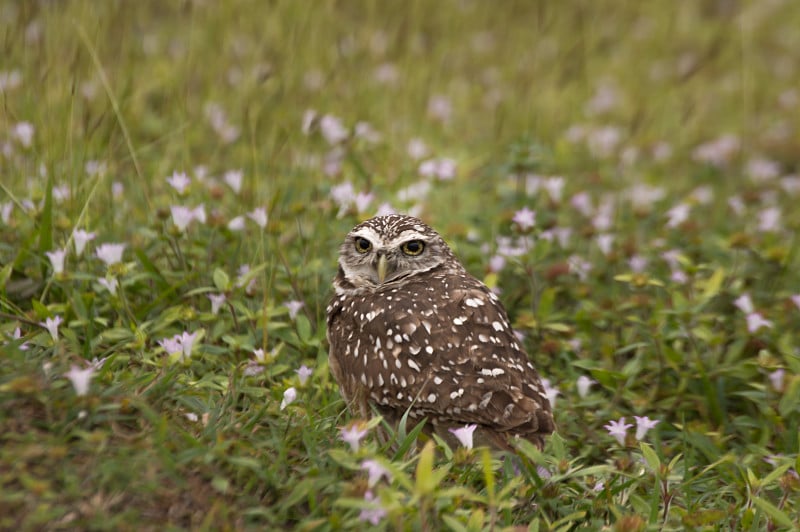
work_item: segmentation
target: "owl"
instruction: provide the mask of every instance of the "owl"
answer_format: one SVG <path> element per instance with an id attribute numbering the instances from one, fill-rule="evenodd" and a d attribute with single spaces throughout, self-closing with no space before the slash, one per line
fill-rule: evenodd
<path id="1" fill-rule="evenodd" d="M 419 219 L 403 215 L 377 216 L 353 227 L 340 248 L 338 272 L 333 282 L 335 292 L 327 309 L 327 332 L 330 369 L 352 414 L 368 419 L 374 410 L 395 426 L 407 411 L 411 426 L 425 418 L 425 432 L 435 433 L 454 446 L 457 442 L 451 431 L 475 423 L 474 443 L 510 451 L 512 438 L 525 438 L 541 448 L 545 437 L 556 429 L 551 408 L 539 375 L 511 328 L 507 313 L 494 293 L 466 271 L 440 235 Z"/>

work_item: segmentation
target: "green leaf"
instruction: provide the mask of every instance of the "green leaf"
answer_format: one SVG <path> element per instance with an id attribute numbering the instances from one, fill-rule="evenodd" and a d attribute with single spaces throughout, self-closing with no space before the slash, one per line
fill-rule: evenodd
<path id="1" fill-rule="evenodd" d="M 725 272 L 724 268 L 718 268 L 708 279 L 702 282 L 702 288 L 701 299 L 707 300 L 712 298 L 718 294 L 725 278 Z"/>
<path id="2" fill-rule="evenodd" d="M 755 505 L 757 507 L 766 514 L 773 521 L 788 529 L 795 529 L 794 524 L 790 517 L 770 502 L 759 497 L 753 497 L 752 501 Z"/>
<path id="3" fill-rule="evenodd" d="M 228 292 L 231 288 L 231 284 L 230 279 L 228 275 L 223 269 L 219 268 L 215 268 L 212 277 L 214 284 L 220 292 Z"/>
<path id="4" fill-rule="evenodd" d="M 302 343 L 307 344 L 311 342 L 312 338 L 311 325 L 307 317 L 303 314 L 298 314 L 296 317 L 296 323 L 298 335 Z"/>
<path id="5" fill-rule="evenodd" d="M 416 471 L 416 490 L 419 495 L 424 496 L 432 493 L 436 486 L 433 470 L 434 444 L 430 439 L 425 445 L 420 453 Z"/>
<path id="6" fill-rule="evenodd" d="M 653 471 L 658 475 L 660 471 L 660 460 L 657 454 L 650 445 L 644 442 L 640 442 L 640 448 L 642 452 L 644 458 L 649 468 Z"/>
<path id="7" fill-rule="evenodd" d="M 467 532 L 470 530 L 457 519 L 451 515 L 443 514 L 441 517 L 448 529 L 457 532 Z"/>

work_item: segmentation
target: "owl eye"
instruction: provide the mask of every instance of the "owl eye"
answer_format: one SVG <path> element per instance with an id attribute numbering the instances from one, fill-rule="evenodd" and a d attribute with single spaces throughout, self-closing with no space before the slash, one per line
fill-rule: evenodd
<path id="1" fill-rule="evenodd" d="M 425 245 L 421 240 L 412 240 L 402 244 L 401 249 L 404 254 L 411 256 L 415 256 L 419 255 L 423 252 Z"/>
<path id="2" fill-rule="evenodd" d="M 372 245 L 370 241 L 363 237 L 359 237 L 355 239 L 355 248 L 359 253 L 363 254 L 368 252 L 372 249 Z"/>

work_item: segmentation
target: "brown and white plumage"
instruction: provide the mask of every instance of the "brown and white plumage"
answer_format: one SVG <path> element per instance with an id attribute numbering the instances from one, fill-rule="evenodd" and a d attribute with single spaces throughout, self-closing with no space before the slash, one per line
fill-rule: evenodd
<path id="1" fill-rule="evenodd" d="M 391 423 L 396 423 L 407 410 L 413 422 L 428 418 L 428 428 L 454 444 L 454 438 L 448 429 L 476 423 L 475 442 L 509 450 L 509 437 L 523 437 L 542 447 L 544 437 L 555 429 L 551 408 L 538 374 L 512 330 L 506 311 L 492 291 L 465 270 L 440 236 L 417 218 L 400 215 L 376 217 L 359 224 L 350 232 L 340 248 L 339 270 L 334 282 L 335 293 L 327 311 L 330 368 L 353 414 L 369 417 L 373 407 Z"/>

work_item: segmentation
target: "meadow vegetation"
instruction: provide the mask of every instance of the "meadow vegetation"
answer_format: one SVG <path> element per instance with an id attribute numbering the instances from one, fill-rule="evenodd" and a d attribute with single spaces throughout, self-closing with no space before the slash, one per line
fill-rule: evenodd
<path id="1" fill-rule="evenodd" d="M 800 527 L 800 264 L 797 230 L 800 220 L 800 4 L 792 0 L 636 2 L 418 1 L 0 1 L 0 530 L 125 529 L 674 530 L 788 530 Z M 391 446 L 376 439 L 376 422 L 351 418 L 328 371 L 324 316 L 340 241 L 353 225 L 377 212 L 415 213 L 443 234 L 470 271 L 498 291 L 532 359 L 549 384 L 558 430 L 542 452 L 521 441 L 516 459 L 472 447 L 467 433 L 458 449 L 435 440 L 415 444 L 420 426 L 401 426 Z"/>

